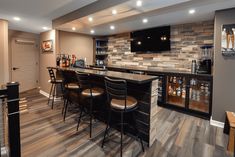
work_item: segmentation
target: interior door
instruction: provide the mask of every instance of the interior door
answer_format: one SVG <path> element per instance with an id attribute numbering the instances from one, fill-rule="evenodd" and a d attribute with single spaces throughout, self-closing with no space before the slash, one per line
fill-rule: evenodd
<path id="1" fill-rule="evenodd" d="M 26 91 L 37 87 L 38 85 L 38 60 L 39 50 L 37 45 L 35 41 L 31 39 L 13 39 L 12 42 L 12 81 L 16 81 L 20 83 L 20 92 Z"/>

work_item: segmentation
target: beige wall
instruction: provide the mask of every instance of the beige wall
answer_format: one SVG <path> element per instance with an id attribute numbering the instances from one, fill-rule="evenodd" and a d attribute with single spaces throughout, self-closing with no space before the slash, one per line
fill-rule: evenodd
<path id="1" fill-rule="evenodd" d="M 225 111 L 231 111 L 235 112 L 235 71 L 234 73 L 235 67 L 235 57 L 223 57 L 221 53 L 221 28 L 223 24 L 235 24 L 235 19 L 234 17 L 235 13 L 235 9 L 229 9 L 231 10 L 218 11 L 216 12 L 215 17 L 215 43 L 214 70 L 213 95 L 213 103 L 212 116 L 213 120 L 218 120 L 216 121 L 224 122 L 225 118 Z"/>
<path id="2" fill-rule="evenodd" d="M 8 44 L 8 21 L 4 20 L 1 20 L 0 18 L 0 85 L 8 82 L 9 80 L 9 61 Z"/>
<path id="3" fill-rule="evenodd" d="M 40 65 L 39 72 L 40 80 L 39 78 L 40 86 L 41 90 L 45 92 L 49 93 L 50 89 L 50 84 L 48 83 L 49 77 L 48 70 L 47 72 L 47 67 L 52 66 L 56 66 L 56 53 L 58 49 L 58 31 L 54 30 L 52 30 L 50 31 L 44 32 L 40 34 L 40 43 L 42 43 L 42 41 L 49 40 L 53 40 L 53 52 L 42 52 L 41 47 L 40 50 Z"/>
<path id="4" fill-rule="evenodd" d="M 36 45 L 38 48 L 38 54 L 36 59 L 38 64 L 37 68 L 35 69 L 36 71 L 37 76 L 37 80 L 39 80 L 39 49 L 40 51 L 39 46 L 39 42 L 40 38 L 39 34 L 37 34 L 25 32 L 13 30 L 9 30 L 8 36 L 9 42 L 9 54 L 10 62 L 9 60 L 10 74 L 10 81 L 11 79 L 11 75 L 12 63 L 11 59 L 12 55 L 12 42 L 15 42 L 14 39 L 19 39 L 30 40 L 35 41 Z"/>
<path id="5" fill-rule="evenodd" d="M 91 36 L 74 33 L 69 32 L 59 31 L 59 53 L 68 54 L 75 54 L 77 58 L 82 58 L 82 59 L 86 58 L 87 59 L 87 63 L 85 64 L 93 64 L 93 39 Z"/>

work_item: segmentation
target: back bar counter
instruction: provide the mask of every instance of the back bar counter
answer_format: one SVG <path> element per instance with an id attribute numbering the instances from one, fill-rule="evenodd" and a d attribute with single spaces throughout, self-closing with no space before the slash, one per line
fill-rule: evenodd
<path id="1" fill-rule="evenodd" d="M 85 69 L 79 68 L 63 68 L 57 67 L 56 69 L 73 71 L 78 72 L 90 74 L 94 84 L 99 87 L 101 87 L 105 89 L 104 84 L 104 77 L 108 77 L 116 79 L 122 79 L 127 81 L 127 89 L 128 95 L 132 96 L 136 98 L 138 102 L 138 108 L 136 113 L 136 117 L 137 125 L 143 140 L 150 146 L 154 143 L 156 137 L 157 129 L 155 125 L 153 124 L 156 124 L 157 105 L 158 93 L 158 77 L 154 76 L 146 75 L 133 74 L 129 73 L 111 71 L 103 70 Z M 127 130 L 127 131 L 130 134 L 134 133 L 128 130 Z M 105 99 L 102 103 L 106 103 Z"/>
<path id="2" fill-rule="evenodd" d="M 130 73 L 140 73 L 149 75 L 158 76 L 158 105 L 164 107 L 172 109 L 192 115 L 200 117 L 206 119 L 210 119 L 212 110 L 212 102 L 213 76 L 208 74 L 203 74 L 193 73 L 185 71 L 173 70 L 164 70 L 148 69 L 139 67 L 127 66 L 108 66 L 107 69 L 113 71 L 120 71 Z"/>

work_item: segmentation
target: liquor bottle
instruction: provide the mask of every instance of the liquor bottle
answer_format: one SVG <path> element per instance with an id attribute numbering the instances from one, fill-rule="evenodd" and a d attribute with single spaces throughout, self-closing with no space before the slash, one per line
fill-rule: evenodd
<path id="1" fill-rule="evenodd" d="M 182 93 L 181 97 L 184 99 L 186 98 L 186 91 L 184 87 L 183 86 Z M 190 89 L 191 91 L 191 88 Z"/>
<path id="2" fill-rule="evenodd" d="M 181 94 L 181 87 L 178 87 L 177 90 L 177 96 L 179 96 L 180 98 Z"/>
<path id="3" fill-rule="evenodd" d="M 177 83 L 177 77 L 173 77 L 173 83 Z"/>
<path id="4" fill-rule="evenodd" d="M 172 95 L 175 96 L 176 96 L 176 89 L 174 85 L 173 90 L 173 91 Z"/>
<path id="5" fill-rule="evenodd" d="M 172 95 L 173 91 L 172 92 L 172 88 L 170 84 L 168 87 L 168 95 Z"/>
<path id="6" fill-rule="evenodd" d="M 66 59 L 66 67 L 69 67 L 70 65 L 70 58 L 68 54 L 68 57 Z"/>

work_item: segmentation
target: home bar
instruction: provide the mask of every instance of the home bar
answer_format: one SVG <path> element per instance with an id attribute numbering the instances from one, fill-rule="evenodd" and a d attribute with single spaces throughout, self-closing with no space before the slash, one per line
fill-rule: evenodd
<path id="1" fill-rule="evenodd" d="M 235 97 L 234 93 L 235 85 L 235 39 L 235 0 L 88 0 L 72 0 L 66 1 L 60 0 L 42 1 L 23 0 L 2 0 L 0 5 L 0 137 L 1 157 L 231 157 L 235 156 Z"/>

